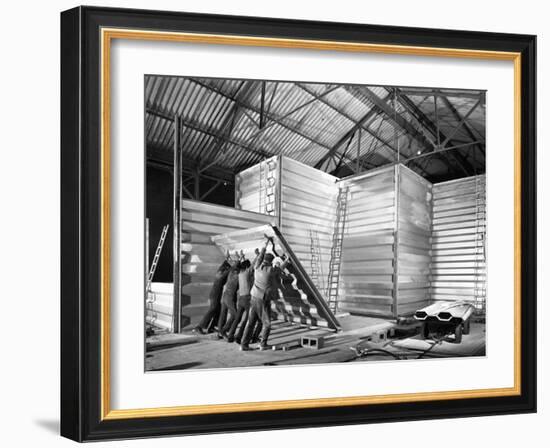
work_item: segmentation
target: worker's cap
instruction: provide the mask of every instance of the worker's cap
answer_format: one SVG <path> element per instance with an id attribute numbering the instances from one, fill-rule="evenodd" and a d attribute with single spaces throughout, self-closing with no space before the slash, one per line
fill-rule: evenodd
<path id="1" fill-rule="evenodd" d="M 272 263 L 274 259 L 274 255 L 271 253 L 266 253 L 264 257 L 264 262 L 268 263 Z"/>

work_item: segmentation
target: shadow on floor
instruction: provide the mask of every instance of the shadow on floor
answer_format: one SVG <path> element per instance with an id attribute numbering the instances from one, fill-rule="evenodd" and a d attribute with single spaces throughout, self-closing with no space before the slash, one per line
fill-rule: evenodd
<path id="1" fill-rule="evenodd" d="M 188 363 L 184 363 L 182 364 L 165 367 L 162 368 L 150 369 L 150 371 L 160 371 L 179 370 L 183 370 L 197 367 L 203 364 L 202 362 L 190 362 Z"/>
<path id="2" fill-rule="evenodd" d="M 163 344 L 148 344 L 146 348 L 147 353 L 148 352 L 156 352 L 154 351 L 169 349 L 182 346 L 194 344 L 200 341 L 197 340 L 199 339 L 194 339 L 190 340 L 186 340 L 174 342 L 170 342 Z"/>

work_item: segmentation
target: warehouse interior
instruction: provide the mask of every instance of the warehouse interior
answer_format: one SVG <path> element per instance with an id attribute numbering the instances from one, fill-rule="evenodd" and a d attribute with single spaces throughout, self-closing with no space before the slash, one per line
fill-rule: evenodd
<path id="1" fill-rule="evenodd" d="M 145 77 L 146 209 L 146 370 L 163 370 L 444 357 L 485 355 L 486 309 L 485 142 L 486 91 L 476 90 L 182 77 L 150 75 Z M 243 251 L 250 259 L 267 235 L 275 239 L 274 249 L 291 257 L 293 282 L 273 305 L 273 349 L 269 352 L 239 353 L 238 346 L 190 332 L 207 310 L 212 279 L 226 252 Z M 467 310 L 462 324 L 451 326 L 449 310 Z M 434 332 L 426 330 L 433 317 Z"/>

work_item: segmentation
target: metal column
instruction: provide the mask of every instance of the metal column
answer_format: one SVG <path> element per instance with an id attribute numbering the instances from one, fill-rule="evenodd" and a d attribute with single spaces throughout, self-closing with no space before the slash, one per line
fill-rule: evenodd
<path id="1" fill-rule="evenodd" d="M 394 246 L 393 275 L 393 314 L 396 319 L 398 315 L 399 282 L 399 256 L 400 232 L 399 228 L 400 204 L 400 167 L 398 163 L 394 167 L 394 207 L 395 209 Z"/>
<path id="2" fill-rule="evenodd" d="M 181 216 L 181 192 L 182 188 L 181 157 L 180 130 L 181 132 L 181 116 L 175 116 L 174 121 L 174 146 L 173 195 L 173 276 L 173 320 L 172 327 L 174 333 L 179 333 L 181 329 L 181 252 L 180 238 Z"/>

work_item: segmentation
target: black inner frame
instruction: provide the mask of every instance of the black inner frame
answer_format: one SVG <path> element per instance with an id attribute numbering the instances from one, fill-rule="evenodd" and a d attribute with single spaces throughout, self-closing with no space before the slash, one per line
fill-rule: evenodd
<path id="1" fill-rule="evenodd" d="M 77 7 L 61 14 L 61 321 L 61 435 L 78 441 L 289 428 L 536 412 L 536 61 L 536 36 L 321 22 L 90 7 Z M 100 311 L 101 307 L 100 254 L 100 99 L 100 27 L 114 27 L 151 30 L 243 35 L 265 37 L 363 42 L 386 44 L 515 52 L 521 52 L 521 326 L 521 395 L 516 396 L 317 408 L 100 421 L 101 391 Z"/>

